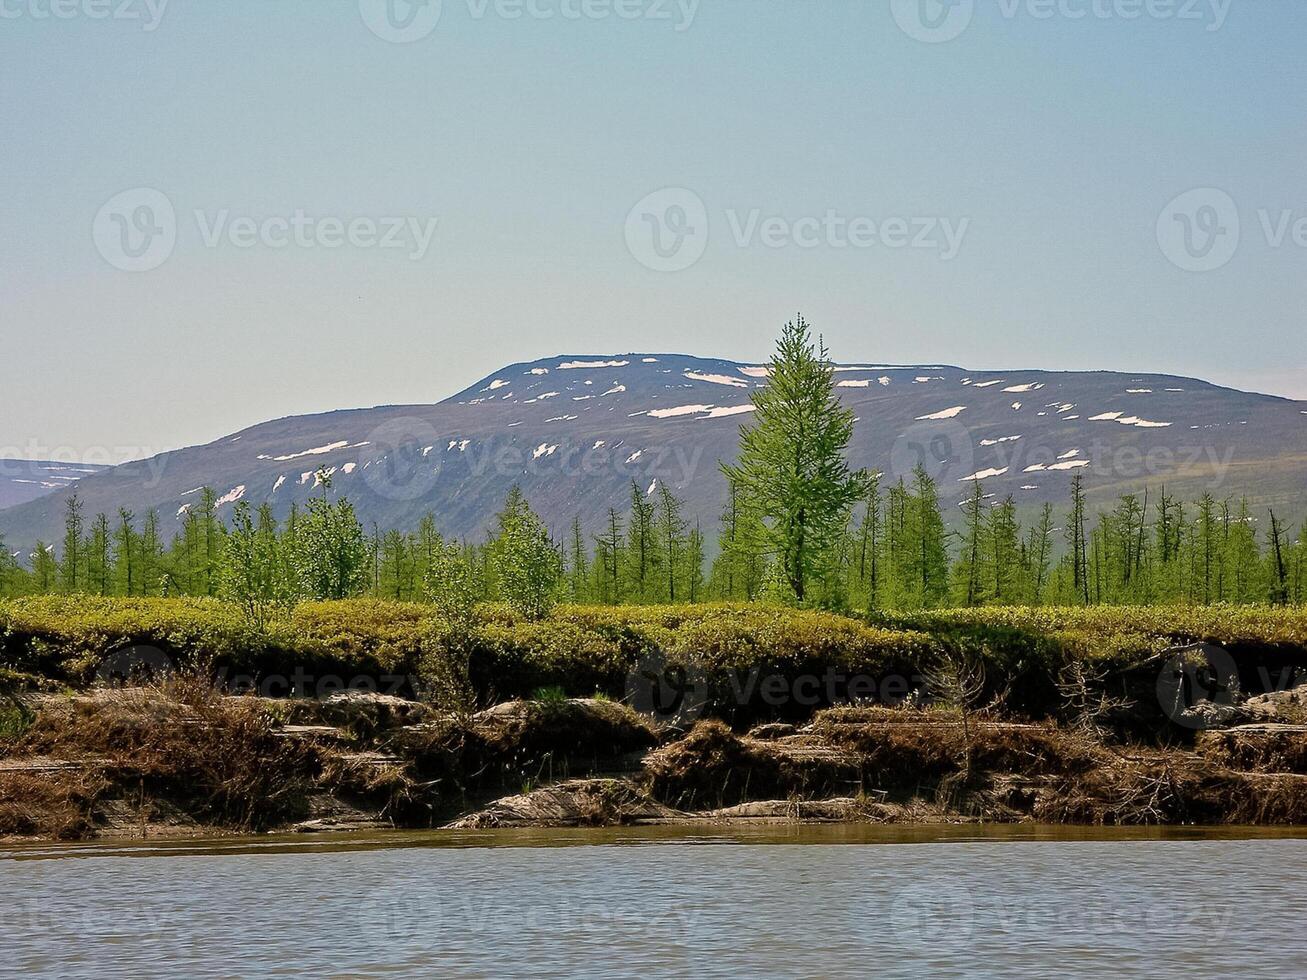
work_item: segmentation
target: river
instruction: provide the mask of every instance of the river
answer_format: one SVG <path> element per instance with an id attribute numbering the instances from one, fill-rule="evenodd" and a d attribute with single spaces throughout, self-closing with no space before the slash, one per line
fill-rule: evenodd
<path id="1" fill-rule="evenodd" d="M 994 976 L 1301 977 L 1307 967 L 1307 842 L 1290 831 L 1175 828 L 1113 832 L 1027 827 L 807 827 L 412 833 L 0 848 L 0 975 L 47 977 L 671 977 Z"/>

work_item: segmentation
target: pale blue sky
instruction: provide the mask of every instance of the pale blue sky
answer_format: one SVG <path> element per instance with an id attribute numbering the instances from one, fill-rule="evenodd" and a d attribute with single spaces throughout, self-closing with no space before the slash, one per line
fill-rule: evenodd
<path id="1" fill-rule="evenodd" d="M 952 41 L 925 44 L 898 27 L 889 0 L 702 0 L 691 20 L 662 0 L 617 0 L 640 18 L 504 18 L 478 0 L 446 0 L 433 31 L 410 44 L 386 43 L 368 28 L 357 0 L 170 0 L 153 31 L 140 20 L 92 19 L 97 0 L 70 0 L 71 18 L 41 18 L 52 0 L 0 0 L 0 229 L 0 320 L 7 340 L 0 447 L 116 458 L 209 440 L 267 418 L 345 407 L 438 400 L 507 363 L 554 354 L 658 350 L 761 360 L 782 321 L 801 308 L 842 361 L 947 362 L 974 368 L 1124 369 L 1196 375 L 1240 387 L 1307 398 L 1307 241 L 1268 242 L 1257 211 L 1307 218 L 1306 5 L 1290 0 L 1206 0 L 1193 4 L 1196 20 L 1122 17 L 1143 0 L 1071 0 L 1042 20 L 1040 0 L 978 0 L 971 23 Z M 291 217 L 298 208 L 313 217 L 439 219 L 428 249 L 408 248 L 205 245 L 205 226 L 216 219 Z M 763 245 L 761 234 L 739 245 L 731 226 L 760 218 L 942 218 L 966 232 L 951 260 L 930 248 Z M 624 229 L 635 202 L 664 187 L 686 188 L 703 200 L 709 225 L 703 257 L 680 272 L 653 272 L 628 247 Z M 1228 193 L 1242 222 L 1238 249 L 1220 269 L 1191 273 L 1168 260 L 1155 230 L 1168 201 L 1199 186 Z M 97 249 L 96 214 L 118 193 L 143 186 L 163 193 L 176 209 L 176 246 L 165 262 L 148 272 L 121 272 Z M 579 0 L 535 0 L 537 11 L 578 9 Z M 111 0 L 130 12 L 151 18 L 145 0 Z"/>

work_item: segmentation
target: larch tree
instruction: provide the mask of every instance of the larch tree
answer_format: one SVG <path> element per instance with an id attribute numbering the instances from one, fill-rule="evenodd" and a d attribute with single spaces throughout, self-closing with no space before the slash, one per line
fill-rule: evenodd
<path id="1" fill-rule="evenodd" d="M 682 575 L 682 565 L 688 544 L 686 537 L 689 524 L 682 517 L 683 504 L 661 480 L 658 485 L 658 498 L 655 510 L 654 527 L 659 549 L 659 558 L 666 588 L 661 597 L 672 604 L 677 601 L 677 581 Z"/>
<path id="2" fill-rule="evenodd" d="M 616 509 L 610 507 L 608 511 L 605 530 L 603 535 L 595 537 L 595 546 L 594 567 L 596 576 L 595 591 L 599 601 L 612 604 L 619 603 L 622 597 L 620 582 L 622 555 L 622 541 L 620 519 Z"/>
<path id="3" fill-rule="evenodd" d="M 1073 584 L 1076 600 L 1089 604 L 1091 600 L 1089 573 L 1089 561 L 1086 534 L 1086 502 L 1082 476 L 1078 474 L 1072 478 L 1072 508 L 1067 521 L 1066 534 L 1070 550 L 1070 559 L 1072 567 Z"/>
<path id="4" fill-rule="evenodd" d="M 1028 553 L 1033 602 L 1037 605 L 1042 603 L 1052 558 L 1053 511 L 1051 504 L 1045 502 L 1038 524 L 1031 530 L 1027 549 Z"/>
<path id="5" fill-rule="evenodd" d="M 692 604 L 699 602 L 702 596 L 704 585 L 705 538 L 700 523 L 696 520 L 695 526 L 690 532 L 687 540 L 685 584 L 685 599 Z"/>
<path id="6" fill-rule="evenodd" d="M 63 551 L 59 567 L 59 577 L 63 591 L 70 593 L 81 592 L 85 584 L 81 573 L 83 566 L 83 535 L 84 523 L 82 503 L 78 494 L 73 493 L 65 503 L 65 529 Z"/>
<path id="7" fill-rule="evenodd" d="M 581 520 L 578 514 L 574 519 L 571 530 L 568 566 L 568 573 L 570 585 L 570 598 L 573 603 L 583 603 L 588 596 L 587 590 L 589 575 L 589 568 Z"/>
<path id="8" fill-rule="evenodd" d="M 911 488 L 905 499 L 902 566 L 903 578 L 902 587 L 910 605 L 917 608 L 930 608 L 942 605 L 947 601 L 949 589 L 948 533 L 942 517 L 937 484 L 921 463 L 914 470 Z"/>
<path id="9" fill-rule="evenodd" d="M 964 553 L 961 560 L 957 598 L 964 605 L 970 607 L 982 604 L 984 585 L 982 567 L 986 518 L 984 507 L 985 496 L 983 482 L 979 479 L 974 479 L 969 494 L 962 503 L 964 524 L 963 541 Z"/>
<path id="10" fill-rule="evenodd" d="M 859 594 L 865 596 L 867 608 L 875 608 L 879 603 L 880 592 L 879 571 L 879 557 L 881 545 L 881 474 L 877 473 L 869 477 L 863 518 L 858 531 L 857 566 Z"/>
<path id="11" fill-rule="evenodd" d="M 723 472 L 759 512 L 767 545 L 796 600 L 802 604 L 843 530 L 850 507 L 866 493 L 866 472 L 851 470 L 844 456 L 853 432 L 854 416 L 835 396 L 833 368 L 824 345 L 814 344 L 802 315 L 785 326 L 770 364 L 767 385 L 750 393 L 755 410 L 752 422 L 741 426 L 739 457 L 736 465 L 723 464 Z"/>
<path id="12" fill-rule="evenodd" d="M 658 545 L 654 527 L 655 505 L 633 480 L 631 484 L 631 511 L 628 521 L 626 550 L 627 578 L 631 586 L 628 592 L 638 603 L 646 601 L 656 557 L 655 552 Z"/>
<path id="13" fill-rule="evenodd" d="M 141 584 L 138 566 L 139 560 L 139 550 L 133 524 L 135 517 L 127 508 L 120 508 L 118 524 L 114 534 L 114 565 L 116 584 L 122 595 L 130 597 L 136 594 Z"/>

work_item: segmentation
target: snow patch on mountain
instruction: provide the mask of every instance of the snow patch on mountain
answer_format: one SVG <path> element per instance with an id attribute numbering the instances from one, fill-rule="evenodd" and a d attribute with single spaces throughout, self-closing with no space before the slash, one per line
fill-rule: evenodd
<path id="1" fill-rule="evenodd" d="M 728 417 L 752 412 L 756 410 L 756 406 L 750 404 L 737 406 L 725 406 L 712 408 L 704 417 L 706 419 Z"/>
<path id="2" fill-rule="evenodd" d="M 915 421 L 931 421 L 946 420 L 955 418 L 968 408 L 966 406 L 955 406 L 935 413 L 916 417 Z"/>
<path id="3" fill-rule="evenodd" d="M 983 469 L 958 481 L 963 483 L 988 479 L 1005 475 L 1008 471 L 1010 467 Z"/>
<path id="4" fill-rule="evenodd" d="M 695 404 L 680 406 L 672 408 L 651 410 L 647 413 L 650 417 L 661 419 L 681 417 L 706 412 L 712 409 L 712 405 Z"/>
<path id="5" fill-rule="evenodd" d="M 748 383 L 727 375 L 717 374 L 710 374 L 693 371 L 686 371 L 683 376 L 691 380 L 743 388 L 748 388 Z"/>
<path id="6" fill-rule="evenodd" d="M 558 365 L 558 370 L 596 369 L 624 367 L 630 364 L 629 360 L 609 360 L 605 361 L 568 361 Z"/>
<path id="7" fill-rule="evenodd" d="M 323 455 L 349 447 L 349 440 L 340 440 L 329 444 L 304 451 L 271 457 L 262 455 L 257 458 L 263 460 L 270 459 L 274 461 L 283 462 L 316 455 Z"/>

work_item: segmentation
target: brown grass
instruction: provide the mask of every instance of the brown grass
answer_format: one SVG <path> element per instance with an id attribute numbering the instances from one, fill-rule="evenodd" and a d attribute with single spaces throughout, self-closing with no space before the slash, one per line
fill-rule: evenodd
<path id="1" fill-rule="evenodd" d="M 98 788 L 90 800 L 158 797 L 176 804 L 197 821 L 232 830 L 261 830 L 296 818 L 304 812 L 314 761 L 305 747 L 274 736 L 274 722 L 257 702 L 222 697 L 205 682 L 180 678 L 157 688 L 98 692 L 91 696 L 46 702 L 27 732 L 9 746 L 10 757 L 37 756 L 80 762 Z M 56 797 L 35 797 L 34 809 Z"/>
<path id="2" fill-rule="evenodd" d="M 525 783 L 549 782 L 613 765 L 625 754 L 643 751 L 656 743 L 657 736 L 646 720 L 625 706 L 610 701 L 566 700 L 557 703 L 509 702 L 475 715 L 444 715 L 428 723 L 397 731 L 379 747 L 412 760 L 421 779 L 438 783 L 446 793 L 462 793 L 485 787 L 519 786 Z"/>
<path id="3" fill-rule="evenodd" d="M 725 724 L 714 720 L 699 722 L 686 737 L 651 754 L 644 762 L 645 776 L 651 797 L 681 810 L 719 808 L 750 801 L 797 798 L 818 798 L 856 793 L 864 781 L 858 758 L 832 747 L 793 741 L 759 741 L 738 737 Z"/>
<path id="4" fill-rule="evenodd" d="M 661 817 L 657 807 L 704 811 L 775 801 L 809 802 L 793 812 L 825 813 L 821 801 L 839 802 L 849 819 L 890 819 L 886 814 L 1090 824 L 1307 823 L 1307 734 L 1286 726 L 1261 726 L 1202 734 L 1196 751 L 1106 743 L 1090 733 L 974 715 L 965 728 L 955 711 L 846 707 L 820 712 L 805 729 L 774 728 L 766 739 L 739 735 L 719 721 L 701 721 L 686 737 L 654 749 L 659 737 L 646 721 L 619 703 L 558 698 L 507 703 L 477 714 L 395 710 L 349 733 L 331 728 L 282 729 L 286 707 L 252 698 L 223 697 L 205 682 L 181 677 L 158 687 L 70 696 L 33 696 L 34 721 L 0 740 L 0 834 L 73 840 L 151 820 L 206 830 L 256 831 L 284 827 L 325 802 L 344 801 L 364 815 L 411 827 L 436 825 L 509 788 L 514 803 L 485 811 L 479 818 L 511 825 L 542 823 L 601 824 Z M 631 779 L 574 780 L 633 772 Z"/>
<path id="5" fill-rule="evenodd" d="M 1250 726 L 1224 731 L 1203 732 L 1197 746 L 1206 757 L 1216 763 L 1234 769 L 1276 773 L 1290 773 L 1307 775 L 1307 729 L 1296 730 L 1291 726 Z"/>
<path id="6" fill-rule="evenodd" d="M 107 785 L 100 775 L 72 769 L 63 769 L 41 772 L 0 769 L 0 836 L 38 837 L 65 841 L 82 839 L 91 835 L 95 825 L 93 810 L 95 802 Z"/>

